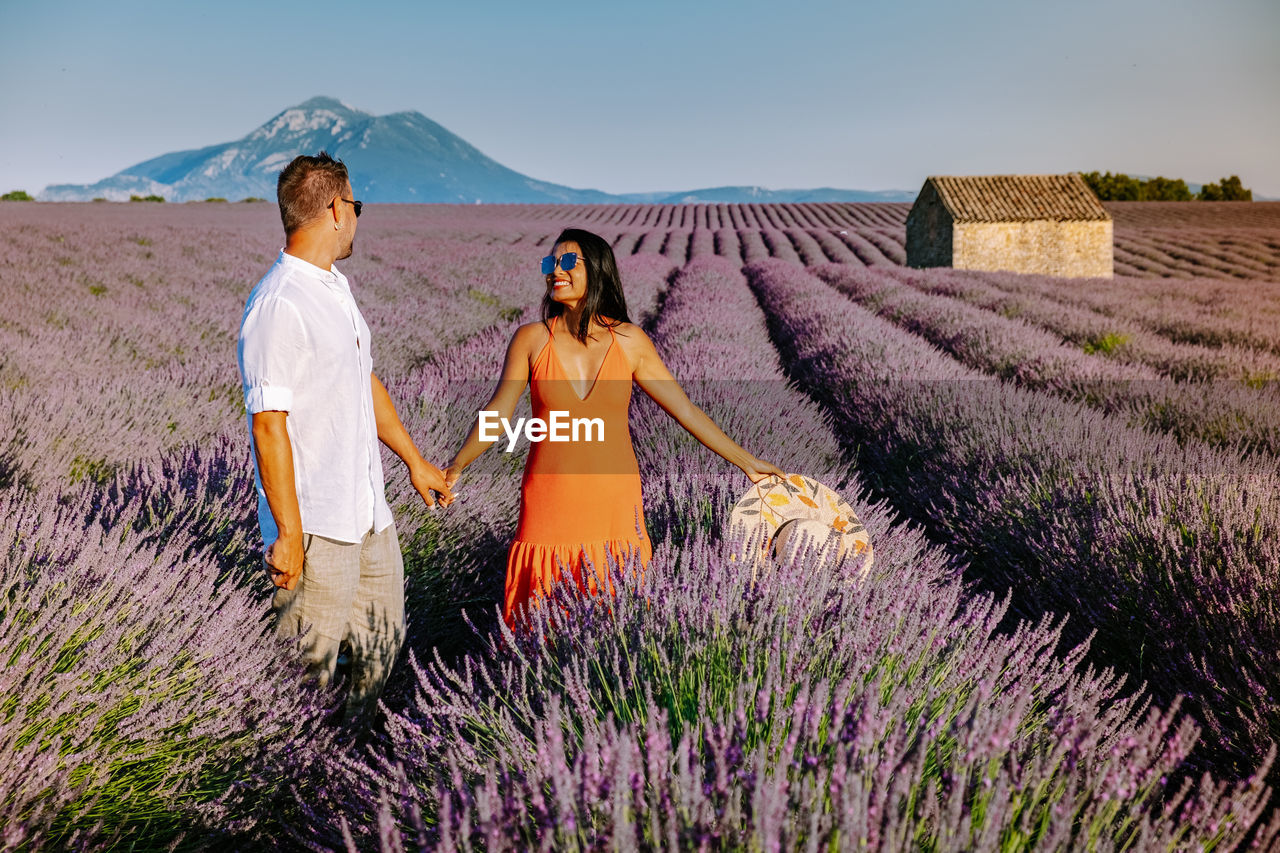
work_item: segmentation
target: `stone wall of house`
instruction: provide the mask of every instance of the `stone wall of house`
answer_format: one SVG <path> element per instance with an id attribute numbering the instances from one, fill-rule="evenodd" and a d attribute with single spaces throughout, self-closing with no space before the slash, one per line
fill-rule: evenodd
<path id="1" fill-rule="evenodd" d="M 957 269 L 1018 272 L 1067 277 L 1111 277 L 1113 273 L 1113 223 L 1109 221 L 1070 222 L 1031 221 L 1011 223 L 955 223 L 951 241 L 951 266 Z"/>
<path id="2" fill-rule="evenodd" d="M 905 248 L 908 266 L 917 268 L 950 266 L 952 261 L 952 220 L 932 183 L 927 181 L 907 217 L 906 226 L 906 243 Z"/>

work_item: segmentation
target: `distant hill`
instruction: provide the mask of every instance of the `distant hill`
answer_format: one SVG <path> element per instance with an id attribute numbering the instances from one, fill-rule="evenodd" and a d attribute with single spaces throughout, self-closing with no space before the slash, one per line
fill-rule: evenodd
<path id="1" fill-rule="evenodd" d="M 533 179 L 497 163 L 464 140 L 417 112 L 400 112 L 378 117 L 327 97 L 316 97 L 282 112 L 240 140 L 158 156 L 95 183 L 50 185 L 37 195 L 42 201 L 128 200 L 131 195 L 159 195 L 170 201 L 196 201 L 215 196 L 234 200 L 252 196 L 274 199 L 276 175 L 296 154 L 327 150 L 350 166 L 355 195 L 368 202 L 509 203 L 717 203 L 835 201 L 911 201 L 916 193 L 903 191 L 869 192 L 829 189 L 772 191 L 756 187 L 725 187 L 682 193 L 669 192 L 614 195 L 588 189 L 577 189 Z"/>
<path id="2" fill-rule="evenodd" d="M 274 199 L 276 178 L 280 169 L 299 153 L 312 153 L 324 149 L 347 163 L 351 170 L 355 195 L 369 202 L 528 203 L 584 203 L 613 201 L 610 195 L 590 190 L 580 190 L 531 179 L 490 159 L 464 140 L 417 112 L 403 112 L 377 117 L 330 98 L 318 97 L 284 111 L 239 141 L 158 156 L 91 185 L 51 185 L 38 195 L 41 200 L 87 200 L 97 197 L 126 201 L 130 195 L 157 194 L 171 201 L 193 201 L 215 196 L 233 199 L 255 196 Z"/>

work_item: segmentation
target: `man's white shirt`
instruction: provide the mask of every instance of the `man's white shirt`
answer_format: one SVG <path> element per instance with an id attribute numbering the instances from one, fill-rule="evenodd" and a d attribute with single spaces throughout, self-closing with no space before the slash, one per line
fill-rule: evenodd
<path id="1" fill-rule="evenodd" d="M 384 494 L 383 475 L 372 396 L 372 358 L 369 329 L 352 296 L 347 280 L 335 267 L 326 271 L 282 251 L 274 265 L 253 289 L 247 301 L 238 339 L 238 359 L 252 442 L 252 415 L 265 411 L 284 411 L 292 456 L 303 531 L 345 542 L 359 542 L 368 530 L 382 531 L 394 520 Z M 267 502 L 254 454 L 259 522 L 265 545 L 275 541 L 279 531 Z"/>

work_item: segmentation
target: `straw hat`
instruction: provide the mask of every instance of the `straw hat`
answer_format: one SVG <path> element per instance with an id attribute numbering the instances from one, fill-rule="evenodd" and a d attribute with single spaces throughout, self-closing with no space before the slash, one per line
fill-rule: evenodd
<path id="1" fill-rule="evenodd" d="M 766 554 L 781 558 L 788 558 L 797 547 L 807 546 L 817 549 L 825 557 L 842 558 L 849 554 L 862 555 L 861 574 L 865 575 L 872 565 L 873 552 L 868 533 L 847 502 L 840 495 L 816 480 L 797 474 L 789 474 L 784 478 L 770 477 L 751 487 L 733 507 L 729 520 L 730 530 L 740 530 L 745 542 L 755 536 L 761 544 L 757 565 Z"/>

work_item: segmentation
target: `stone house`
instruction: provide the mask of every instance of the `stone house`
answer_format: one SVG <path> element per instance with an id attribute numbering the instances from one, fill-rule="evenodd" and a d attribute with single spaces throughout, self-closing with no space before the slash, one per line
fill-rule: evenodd
<path id="1" fill-rule="evenodd" d="M 1078 173 L 1060 175 L 936 176 L 927 178 L 907 218 L 906 254 L 908 266 L 1015 272 L 1068 277 L 1111 277 L 1113 273 L 1113 219 Z"/>

